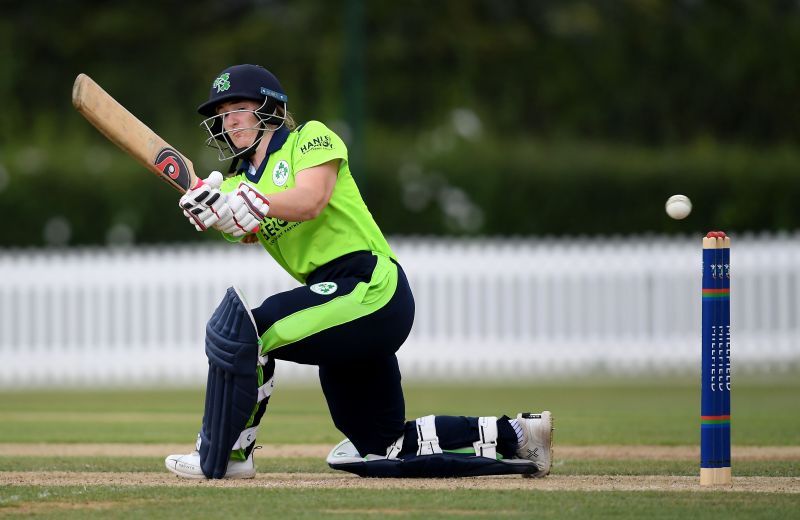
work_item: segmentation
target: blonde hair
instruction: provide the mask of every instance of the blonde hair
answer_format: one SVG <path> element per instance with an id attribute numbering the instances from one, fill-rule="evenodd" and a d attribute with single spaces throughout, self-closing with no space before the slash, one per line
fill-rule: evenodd
<path id="1" fill-rule="evenodd" d="M 291 112 L 280 106 L 279 105 L 278 110 L 281 111 L 284 118 L 284 125 L 289 131 L 293 131 L 297 126 L 295 121 Z"/>

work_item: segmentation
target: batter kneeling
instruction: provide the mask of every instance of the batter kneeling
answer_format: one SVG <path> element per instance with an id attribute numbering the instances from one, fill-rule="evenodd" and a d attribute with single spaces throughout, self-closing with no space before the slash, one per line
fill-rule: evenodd
<path id="1" fill-rule="evenodd" d="M 212 83 L 209 100 L 198 108 L 209 136 L 207 143 L 217 149 L 220 159 L 233 159 L 227 178 L 215 171 L 178 202 L 192 225 L 200 231 L 216 229 L 230 242 L 258 243 L 302 286 L 273 295 L 252 309 L 238 290 L 230 287 L 207 324 L 205 349 L 209 364 L 204 417 L 194 453 L 166 458 L 167 469 L 185 478 L 254 478 L 253 455 L 257 432 L 274 386 L 275 359 L 319 366 L 319 379 L 334 423 L 346 438 L 327 456 L 330 467 L 368 477 L 447 477 L 508 474 L 545 476 L 551 468 L 552 420 L 550 412 L 520 413 L 515 417 L 426 416 L 406 422 L 404 399 L 396 353 L 408 336 L 414 320 L 414 301 L 405 273 L 363 201 L 350 172 L 346 147 L 338 136 L 319 121 L 296 125 L 288 109 L 288 98 L 275 76 L 257 65 L 237 65 L 224 70 Z"/>

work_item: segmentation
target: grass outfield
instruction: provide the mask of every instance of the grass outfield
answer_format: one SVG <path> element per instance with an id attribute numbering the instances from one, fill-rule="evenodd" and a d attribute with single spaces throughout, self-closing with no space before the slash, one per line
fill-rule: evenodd
<path id="1" fill-rule="evenodd" d="M 601 517 L 630 518 L 705 517 L 756 518 L 791 517 L 800 507 L 800 403 L 800 378 L 785 376 L 765 380 L 741 378 L 733 389 L 732 443 L 746 455 L 734 460 L 735 487 L 710 491 L 695 485 L 699 461 L 684 448 L 696 447 L 699 436 L 699 392 L 695 381 L 640 381 L 551 383 L 528 387 L 488 386 L 453 387 L 409 386 L 406 393 L 408 418 L 427 414 L 510 415 L 523 410 L 552 409 L 556 427 L 555 464 L 548 479 L 513 479 L 411 482 L 412 490 L 394 483 L 351 479 L 329 469 L 320 456 L 257 457 L 260 478 L 245 485 L 227 481 L 225 488 L 204 482 L 178 482 L 164 475 L 162 455 L 132 456 L 125 452 L 127 444 L 153 444 L 153 451 L 160 454 L 161 444 L 179 444 L 191 448 L 201 417 L 203 390 L 148 390 L 0 392 L 0 448 L 7 447 L 0 457 L 0 515 L 75 518 L 119 516 L 166 517 L 252 518 L 254 514 L 290 518 L 329 516 L 335 518 L 373 518 L 383 516 L 410 518 L 512 517 L 561 518 Z M 316 388 L 277 386 L 258 443 L 286 445 L 332 446 L 342 438 L 332 425 L 321 392 Z M 70 444 L 85 446 L 119 443 L 119 454 L 69 456 Z M 582 448 L 608 446 L 631 446 L 630 455 L 613 449 L 606 459 Z M 14 452 L 14 446 L 30 446 L 23 456 Z M 50 446 L 67 447 L 67 453 L 47 451 Z M 653 457 L 636 446 L 652 446 Z M 677 452 L 675 459 L 662 455 Z M 71 486 L 70 477 L 81 482 Z"/>
<path id="2" fill-rule="evenodd" d="M 699 443 L 699 390 L 695 382 L 657 380 L 646 383 L 628 381 L 618 383 L 578 381 L 574 384 L 551 384 L 529 387 L 505 387 L 501 386 L 443 387 L 410 386 L 406 389 L 407 417 L 415 417 L 434 413 L 445 415 L 512 415 L 520 411 L 548 409 L 554 412 L 557 443 L 575 445 L 627 444 L 640 445 L 690 445 Z M 202 417 L 203 389 L 185 390 L 0 392 L 0 442 L 54 442 L 193 443 Z M 732 399 L 732 444 L 753 446 L 800 445 L 800 377 L 786 377 L 770 381 L 746 380 L 735 383 Z M 334 444 L 342 439 L 331 423 L 323 396 L 318 388 L 281 386 L 279 381 L 270 404 L 259 440 L 266 443 L 291 444 Z"/>
<path id="3" fill-rule="evenodd" d="M 423 519 L 462 518 L 675 518 L 709 519 L 713 518 L 758 519 L 792 518 L 800 502 L 796 495 L 756 493 L 721 494 L 637 492 L 548 492 L 451 490 L 447 492 L 420 490 L 401 490 L 323 489 L 314 491 L 290 489 L 208 489 L 198 486 L 194 488 L 165 488 L 63 487 L 44 490 L 30 487 L 13 487 L 14 501 L 4 501 L 0 514 L 17 514 L 34 517 L 83 518 L 135 517 L 146 518 L 344 518 L 372 518 L 391 517 Z"/>

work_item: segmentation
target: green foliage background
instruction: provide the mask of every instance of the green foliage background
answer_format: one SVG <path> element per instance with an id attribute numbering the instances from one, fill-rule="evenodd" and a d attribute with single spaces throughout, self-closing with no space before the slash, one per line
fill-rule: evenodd
<path id="1" fill-rule="evenodd" d="M 261 63 L 277 74 L 290 96 L 290 108 L 298 120 L 322 119 L 349 141 L 355 175 L 378 222 L 387 234 L 526 235 L 543 234 L 690 233 L 711 229 L 776 231 L 799 229 L 800 101 L 800 4 L 788 1 L 536 1 L 451 0 L 392 3 L 351 0 L 255 0 L 178 2 L 90 1 L 20 3 L 3 0 L 0 38 L 0 208 L 15 221 L 0 232 L 0 246 L 106 243 L 123 240 L 146 243 L 216 239 L 193 232 L 176 207 L 176 195 L 109 143 L 72 110 L 70 100 L 71 84 L 80 71 L 91 75 L 118 100 L 190 158 L 201 174 L 224 167 L 204 145 L 195 108 L 207 96 L 209 84 L 220 70 L 233 63 Z M 691 196 L 696 209 L 685 222 L 670 221 L 662 204 L 674 192 Z M 46 231 L 55 219 L 69 230 L 55 239 Z"/>

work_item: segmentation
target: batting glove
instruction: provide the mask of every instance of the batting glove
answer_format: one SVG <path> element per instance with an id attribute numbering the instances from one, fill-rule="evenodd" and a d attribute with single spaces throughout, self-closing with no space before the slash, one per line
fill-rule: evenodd
<path id="1" fill-rule="evenodd" d="M 232 219 L 233 215 L 226 196 L 219 191 L 223 178 L 220 172 L 214 171 L 204 180 L 200 180 L 196 187 L 186 192 L 179 201 L 179 205 L 183 210 L 184 214 L 198 231 L 204 231 L 212 226 L 217 227 L 228 224 Z"/>
<path id="2" fill-rule="evenodd" d="M 268 215 L 270 202 L 267 197 L 251 186 L 243 182 L 238 187 L 236 191 L 229 196 L 229 206 L 233 213 L 232 221 L 228 225 L 224 226 L 221 230 L 234 236 L 242 236 L 249 233 L 254 233 L 258 231 L 262 222 Z"/>

